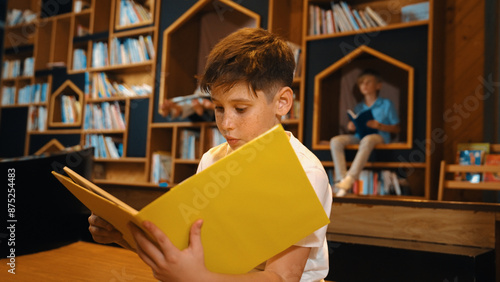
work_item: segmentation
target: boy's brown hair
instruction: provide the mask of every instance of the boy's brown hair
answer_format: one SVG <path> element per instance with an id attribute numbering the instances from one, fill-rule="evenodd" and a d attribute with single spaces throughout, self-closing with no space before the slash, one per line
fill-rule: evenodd
<path id="1" fill-rule="evenodd" d="M 204 73 L 201 77 L 200 82 L 201 89 L 207 93 L 211 93 L 212 90 L 219 88 L 224 92 L 228 91 L 232 87 L 239 82 L 247 82 L 254 95 L 258 89 L 263 91 L 269 101 L 271 100 L 278 89 L 285 86 L 291 87 L 295 65 L 294 57 L 292 52 L 285 41 L 273 34 L 261 28 L 243 28 L 226 37 L 216 44 L 208 57 Z"/>

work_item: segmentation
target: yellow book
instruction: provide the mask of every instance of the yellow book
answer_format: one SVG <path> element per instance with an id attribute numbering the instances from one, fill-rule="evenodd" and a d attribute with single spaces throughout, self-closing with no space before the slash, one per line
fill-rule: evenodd
<path id="1" fill-rule="evenodd" d="M 207 269 L 221 273 L 246 273 L 261 263 L 291 246 L 316 230 L 330 222 L 306 175 L 281 125 L 277 125 L 257 138 L 249 142 L 201 172 L 187 179 L 139 211 L 132 208 L 66 167 L 64 169 L 71 179 L 55 172 L 52 173 L 85 205 L 95 213 L 108 221 L 124 234 L 124 238 L 132 246 L 136 246 L 127 227 L 127 222 L 133 222 L 140 226 L 142 221 L 149 220 L 157 225 L 180 250 L 188 246 L 190 228 L 193 222 L 201 217 L 204 221 L 201 235 Z"/>

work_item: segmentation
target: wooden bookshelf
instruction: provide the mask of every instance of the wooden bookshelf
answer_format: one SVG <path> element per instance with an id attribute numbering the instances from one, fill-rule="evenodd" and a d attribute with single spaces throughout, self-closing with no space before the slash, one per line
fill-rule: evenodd
<path id="1" fill-rule="evenodd" d="M 307 71 L 305 80 L 310 82 L 305 90 L 306 97 L 314 96 L 305 102 L 315 105 L 305 116 L 312 116 L 312 124 L 311 147 L 324 158 L 324 166 L 331 171 L 335 165 L 331 161 L 329 143 L 330 138 L 340 133 L 341 119 L 340 114 L 346 110 L 339 109 L 339 97 L 342 85 L 342 77 L 353 68 L 361 68 L 375 60 L 384 71 L 389 68 L 399 77 L 401 93 L 406 93 L 398 102 L 402 131 L 397 142 L 389 144 L 377 145 L 374 159 L 383 159 L 367 163 L 367 168 L 375 170 L 386 169 L 398 172 L 405 169 L 403 173 L 411 184 L 412 197 L 431 199 L 431 186 L 437 182 L 431 176 L 431 172 L 439 170 L 437 157 L 433 152 L 442 145 L 425 141 L 432 140 L 432 129 L 439 125 L 439 111 L 432 110 L 439 107 L 439 97 L 442 85 L 437 78 L 443 66 L 433 60 L 434 56 L 441 54 L 443 29 L 441 18 L 444 12 L 444 4 L 439 1 L 429 1 L 429 17 L 425 19 L 407 22 L 402 20 L 401 8 L 405 5 L 425 2 L 420 0 L 413 0 L 397 3 L 389 1 L 352 0 L 344 2 L 352 9 L 363 11 L 369 6 L 385 20 L 386 25 L 363 28 L 356 30 L 318 33 L 310 26 L 317 23 L 312 18 L 311 6 L 316 6 L 325 10 L 332 10 L 331 1 L 321 0 L 304 1 L 303 11 L 306 11 L 303 23 Z M 346 147 L 347 151 L 357 150 L 358 146 L 353 145 Z"/>
<path id="2" fill-rule="evenodd" d="M 82 117 L 83 93 L 74 83 L 69 80 L 67 80 L 51 95 L 50 100 L 49 112 L 48 116 L 49 118 L 48 123 L 49 127 L 80 127 L 82 123 Z M 74 104 L 65 104 L 63 100 L 63 96 L 71 97 L 74 98 Z M 63 120 L 63 116 L 66 116 L 67 120 Z M 65 113 L 62 112 L 66 109 Z M 73 116 L 70 119 L 70 115 Z"/>
<path id="3" fill-rule="evenodd" d="M 292 86 L 296 102 L 296 115 L 282 121 L 284 127 L 316 152 L 327 169 L 333 169 L 333 164 L 328 156 L 328 125 L 322 117 L 318 120 L 315 116 L 319 96 L 315 97 L 315 77 L 363 44 L 415 69 L 414 97 L 404 102 L 413 102 L 413 113 L 408 116 L 404 143 L 384 145 L 383 155 L 400 155 L 402 160 L 393 157 L 383 161 L 376 160 L 368 164 L 369 168 L 398 170 L 402 162 L 414 170 L 415 186 L 420 186 L 416 196 L 427 199 L 431 196 L 432 171 L 437 171 L 439 166 L 433 154 L 442 145 L 424 143 L 432 138 L 432 129 L 440 126 L 437 116 L 439 106 L 438 95 L 441 85 L 435 76 L 441 71 L 435 61 L 440 53 L 442 20 L 438 19 L 445 13 L 443 4 L 436 0 L 430 0 L 429 19 L 402 23 L 400 9 L 392 0 L 346 0 L 355 9 L 363 9 L 368 5 L 381 14 L 390 12 L 386 26 L 339 33 L 314 35 L 309 33 L 309 4 L 329 8 L 331 0 L 283 0 L 255 1 L 251 5 L 245 2 L 221 0 L 215 4 L 210 0 L 203 0 L 179 4 L 179 11 L 171 11 L 175 16 L 161 14 L 164 23 L 160 23 L 160 5 L 174 5 L 167 1 L 141 0 L 134 1 L 150 12 L 153 20 L 121 26 L 121 0 L 87 0 L 88 8 L 75 12 L 75 0 L 69 13 L 39 18 L 34 22 L 6 28 L 5 34 L 16 35 L 15 39 L 6 37 L 4 46 L 7 50 L 3 60 L 35 57 L 35 71 L 55 73 L 54 63 L 61 63 L 70 78 L 92 77 L 102 72 L 110 78 L 131 85 L 145 83 L 151 86 L 152 93 L 145 96 L 131 97 L 91 97 L 81 82 L 77 87 L 82 105 L 117 101 L 122 105 L 127 127 L 123 130 L 82 130 L 86 110 L 82 111 L 81 124 L 70 127 L 59 127 L 59 120 L 50 117 L 56 113 L 58 91 L 49 95 L 47 104 L 6 105 L 1 108 L 39 106 L 47 107 L 51 123 L 45 132 L 28 132 L 25 142 L 25 155 L 35 146 L 30 139 L 34 137 L 57 135 L 80 135 L 80 145 L 85 144 L 85 135 L 94 134 L 122 138 L 124 155 L 120 160 L 96 158 L 93 180 L 102 185 L 151 186 L 151 157 L 154 152 L 160 150 L 170 152 L 173 157 L 171 186 L 195 174 L 200 155 L 209 149 L 210 130 L 216 126 L 213 122 L 166 122 L 158 117 L 157 110 L 163 100 L 194 93 L 197 86 L 196 78 L 205 62 L 204 58 L 210 49 L 200 50 L 201 25 L 208 17 L 222 19 L 220 27 L 222 37 L 243 26 L 263 26 L 287 40 L 301 47 L 300 65 L 302 70 L 294 79 Z M 93 42 L 108 42 L 108 58 L 110 42 L 114 39 L 138 38 L 142 35 L 151 35 L 155 56 L 149 61 L 92 68 Z M 184 129 L 196 129 L 199 133 L 199 147 L 194 159 L 179 158 L 181 144 L 180 135 Z M 16 96 L 20 87 L 41 81 L 37 73 L 35 77 L 1 79 L 1 86 L 15 87 Z M 24 9 L 31 6 L 39 14 L 42 6 L 38 0 L 24 1 L 8 1 L 8 7 Z M 83 49 L 86 55 L 86 67 L 76 70 L 73 64 L 75 49 Z M 331 69 L 319 80 L 326 85 L 339 74 Z M 423 0 L 408 0 L 404 4 L 419 3 Z M 328 100 L 321 100 L 322 106 L 327 106 Z M 48 80 L 51 88 L 53 80 Z M 53 79 L 56 84 L 60 79 Z"/>

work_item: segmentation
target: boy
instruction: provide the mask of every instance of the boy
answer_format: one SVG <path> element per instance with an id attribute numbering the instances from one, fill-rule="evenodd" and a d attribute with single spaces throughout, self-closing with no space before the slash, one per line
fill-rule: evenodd
<path id="1" fill-rule="evenodd" d="M 285 42 L 264 30 L 244 27 L 219 42 L 209 55 L 204 74 L 201 79 L 201 88 L 210 95 L 215 106 L 215 115 L 218 128 L 227 141 L 204 154 L 199 164 L 198 171 L 202 170 L 266 131 L 280 122 L 281 117 L 289 111 L 293 103 L 293 93 L 290 87 L 292 82 L 295 63 L 291 51 Z M 136 226 L 131 226 L 135 238 L 137 242 L 139 256 L 152 268 L 155 278 L 165 281 L 321 281 L 328 272 L 328 251 L 326 243 L 326 226 L 322 227 L 299 242 L 267 261 L 264 270 L 240 275 L 229 275 L 209 272 L 205 267 L 200 236 L 203 236 L 201 228 L 202 223 L 200 219 L 192 225 L 190 236 L 190 246 L 184 250 L 178 250 L 161 231 L 150 222 L 145 222 L 144 227 L 152 233 L 159 247 L 152 242 Z M 291 147 L 293 147 L 327 214 L 330 215 L 332 195 L 327 176 L 319 160 L 289 132 Z M 121 236 L 114 228 L 93 214 L 89 219 L 91 232 L 95 240 L 102 243 L 118 242 L 124 244 Z"/>
<path id="2" fill-rule="evenodd" d="M 361 140 L 359 134 L 346 134 L 333 137 L 330 141 L 331 152 L 335 168 L 335 173 L 337 180 L 341 180 L 334 185 L 337 189 L 336 196 L 341 197 L 351 188 L 367 161 L 375 145 L 390 142 L 390 133 L 398 133 L 400 130 L 399 123 L 399 119 L 393 104 L 389 99 L 378 97 L 379 92 L 382 86 L 382 81 L 380 75 L 376 71 L 367 69 L 363 71 L 358 78 L 357 83 L 364 100 L 355 106 L 354 113 L 358 114 L 371 108 L 374 119 L 367 121 L 366 125 L 371 128 L 378 130 L 378 133 L 364 136 Z M 346 164 L 344 148 L 349 144 L 360 144 L 359 148 L 356 154 L 349 171 L 346 172 Z M 350 120 L 346 128 L 350 131 L 355 131 L 356 127 Z"/>

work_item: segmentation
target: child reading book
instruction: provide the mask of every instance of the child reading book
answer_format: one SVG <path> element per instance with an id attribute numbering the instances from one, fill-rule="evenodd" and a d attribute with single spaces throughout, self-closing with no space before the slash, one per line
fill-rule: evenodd
<path id="1" fill-rule="evenodd" d="M 354 114 L 361 117 L 367 116 L 360 125 L 358 120 L 350 116 L 351 120 L 347 123 L 347 129 L 355 134 L 344 134 L 333 137 L 330 141 L 330 147 L 335 169 L 335 177 L 337 182 L 334 187 L 337 189 L 336 196 L 344 196 L 358 178 L 360 173 L 365 165 L 375 145 L 390 142 L 390 134 L 400 132 L 399 118 L 392 102 L 388 99 L 379 97 L 379 93 L 382 86 L 382 80 L 380 74 L 374 70 L 367 69 L 360 74 L 357 80 L 357 84 L 364 100 L 354 108 Z M 349 170 L 346 169 L 345 150 L 345 146 L 350 144 L 359 144 L 359 148 L 352 163 Z M 358 121 L 358 125 L 354 124 Z"/>
<path id="2" fill-rule="evenodd" d="M 197 171 L 205 169 L 279 123 L 283 115 L 287 114 L 293 103 L 293 92 L 291 88 L 295 63 L 292 53 L 285 41 L 262 29 L 254 28 L 243 28 L 223 39 L 215 46 L 209 56 L 205 70 L 200 83 L 202 90 L 210 94 L 215 107 L 215 117 L 218 128 L 227 142 L 211 149 L 203 155 Z M 144 222 L 143 227 L 152 234 L 152 241 L 137 227 L 131 226 L 137 245 L 137 253 L 152 269 L 155 278 L 162 281 L 320 281 L 328 274 L 328 250 L 326 240 L 326 226 L 322 227 L 287 249 L 266 261 L 264 270 L 235 275 L 210 272 L 205 266 L 203 246 L 201 242 L 203 235 L 202 221 L 198 220 L 192 225 L 188 248 L 181 250 L 177 249 L 163 232 L 150 222 Z M 288 132 L 289 140 L 326 214 L 330 215 L 332 200 L 332 194 L 327 175 L 322 165 L 315 155 Z M 89 219 L 91 233 L 96 241 L 103 243 L 117 242 L 125 245 L 120 233 L 111 225 L 94 214 Z M 280 197 L 276 194 L 276 201 L 280 201 Z M 281 173 L 287 173 L 285 169 Z"/>

